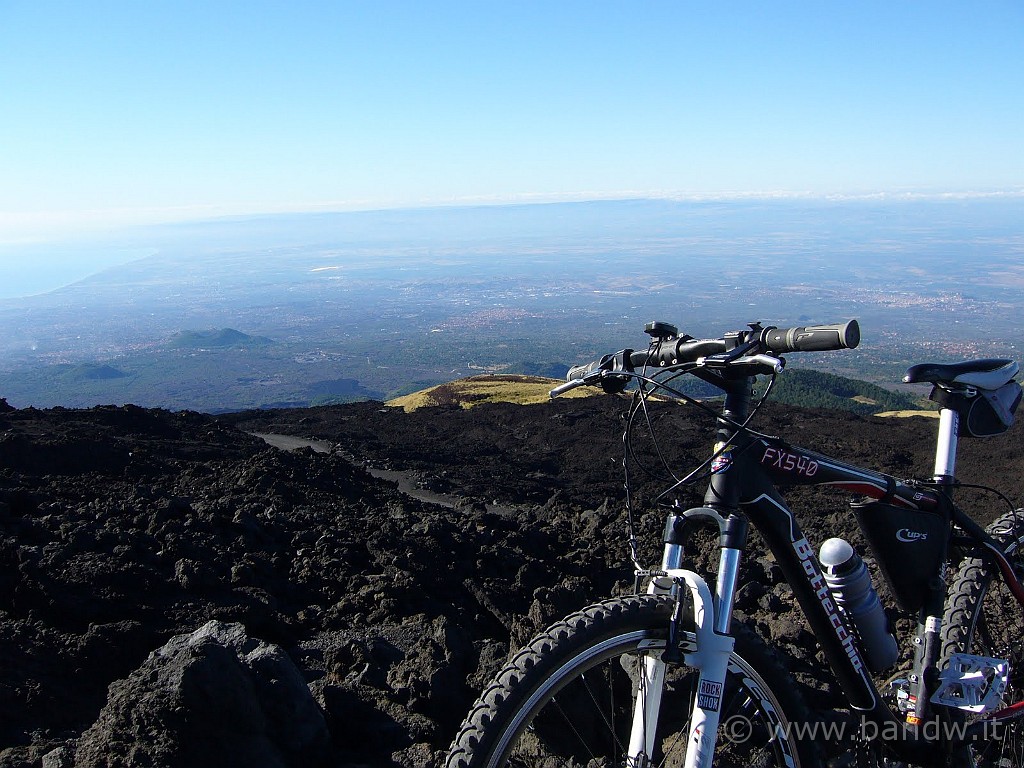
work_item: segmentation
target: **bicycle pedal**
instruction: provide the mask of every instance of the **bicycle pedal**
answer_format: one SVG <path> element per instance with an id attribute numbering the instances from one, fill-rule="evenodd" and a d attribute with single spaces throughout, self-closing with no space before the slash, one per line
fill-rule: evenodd
<path id="1" fill-rule="evenodd" d="M 982 713 L 997 708 L 1007 685 L 1009 670 L 1009 664 L 1006 660 L 968 654 L 953 654 L 948 665 L 939 675 L 939 687 L 929 700 L 934 704 L 947 706 L 975 713 Z"/>

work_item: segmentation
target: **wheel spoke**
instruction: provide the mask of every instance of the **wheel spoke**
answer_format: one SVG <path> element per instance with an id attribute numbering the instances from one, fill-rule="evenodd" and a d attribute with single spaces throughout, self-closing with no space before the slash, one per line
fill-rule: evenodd
<path id="1" fill-rule="evenodd" d="M 478 702 L 449 755 L 448 768 L 494 768 L 504 766 L 539 768 L 624 768 L 638 690 L 647 680 L 643 666 L 645 654 L 659 654 L 674 602 L 650 595 L 615 599 L 572 616 L 533 640 L 498 676 Z M 778 742 L 773 726 L 785 713 L 779 694 L 797 717 L 806 714 L 784 672 L 754 635 L 743 629 L 737 637 L 737 648 L 730 660 L 722 703 L 725 714 L 741 714 L 754 724 L 753 739 L 735 743 L 719 737 L 715 768 L 795 765 L 804 768 L 796 744 Z M 654 730 L 652 766 L 675 768 L 682 764 L 699 673 L 684 664 L 671 664 L 666 670 L 660 713 L 644 726 Z M 754 652 L 757 666 L 753 666 L 740 654 L 744 648 Z M 770 673 L 766 679 L 759 669 Z"/>

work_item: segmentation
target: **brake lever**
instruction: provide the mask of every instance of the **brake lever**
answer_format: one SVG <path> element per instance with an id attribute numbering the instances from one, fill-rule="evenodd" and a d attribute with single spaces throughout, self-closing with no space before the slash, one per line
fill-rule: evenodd
<path id="1" fill-rule="evenodd" d="M 733 365 L 754 365 L 766 368 L 771 372 L 777 374 L 783 372 L 785 365 L 785 359 L 765 354 L 757 354 L 734 361 Z"/>
<path id="2" fill-rule="evenodd" d="M 588 383 L 582 379 L 576 379 L 578 380 L 569 381 L 559 385 L 549 390 L 549 398 L 554 399 L 567 392 L 580 386 L 583 386 Z"/>
<path id="3" fill-rule="evenodd" d="M 599 386 L 604 392 L 612 394 L 621 393 L 628 384 L 633 373 L 633 368 L 630 362 L 631 349 L 625 349 L 616 353 L 603 356 L 597 365 L 578 378 L 572 379 L 549 390 L 549 397 L 553 399 L 577 387 L 585 385 L 592 386 Z"/>
<path id="4" fill-rule="evenodd" d="M 728 367 L 745 356 L 751 351 L 760 346 L 758 341 L 752 339 L 727 351 L 704 357 L 697 360 L 698 365 L 712 369 L 723 369 Z"/>
<path id="5" fill-rule="evenodd" d="M 764 373 L 781 373 L 785 368 L 785 359 L 761 353 L 753 355 L 734 355 L 734 350 L 727 353 L 718 354 L 701 358 L 696 361 L 698 366 L 718 370 L 722 370 L 734 366 L 754 366 L 765 369 Z"/>

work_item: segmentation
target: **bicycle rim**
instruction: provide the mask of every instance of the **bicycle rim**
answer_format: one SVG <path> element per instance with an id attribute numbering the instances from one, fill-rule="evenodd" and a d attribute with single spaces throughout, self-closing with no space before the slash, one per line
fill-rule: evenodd
<path id="1" fill-rule="evenodd" d="M 661 655 L 665 649 L 664 631 L 638 627 L 613 632 L 557 659 L 539 659 L 518 677 L 515 685 L 494 698 L 502 702 L 480 720 L 490 733 L 480 741 L 487 754 L 486 759 L 469 759 L 464 765 L 522 768 L 600 768 L 626 765 L 633 706 L 645 654 Z M 781 698 L 789 700 L 788 707 L 803 714 L 803 705 L 793 702 L 792 684 L 777 696 L 758 668 L 772 665 L 760 644 L 757 665 L 742 657 L 739 646 L 731 658 L 721 704 L 721 718 L 714 765 L 739 768 L 807 765 L 801 760 Z M 655 749 L 649 766 L 683 766 L 697 672 L 686 665 L 669 665 L 658 722 L 646 726 L 655 730 Z M 684 653 L 691 649 L 694 637 L 688 634 L 683 644 Z M 772 667 L 771 676 L 778 677 L 781 671 Z"/>
<path id="2" fill-rule="evenodd" d="M 946 629 L 950 638 L 950 646 L 943 649 L 949 652 L 961 652 L 1007 660 L 1010 665 L 1008 684 L 999 706 L 1005 706 L 1021 700 L 1024 695 L 1024 620 L 1020 605 L 1001 578 L 997 577 L 995 566 L 978 559 L 969 559 L 963 564 L 952 592 L 950 624 Z M 982 738 L 971 748 L 974 765 L 981 767 L 1024 766 L 1024 722 L 1018 719 L 998 730 L 999 738 Z M 1007 553 L 1018 574 L 1024 573 L 1024 549 L 1022 545 L 1024 521 L 1015 516 L 1004 516 L 991 526 L 989 532 L 996 538 L 1006 542 Z"/>

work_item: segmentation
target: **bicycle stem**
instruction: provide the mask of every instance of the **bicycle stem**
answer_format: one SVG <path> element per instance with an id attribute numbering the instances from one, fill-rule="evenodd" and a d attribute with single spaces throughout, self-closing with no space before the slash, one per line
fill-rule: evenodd
<path id="1" fill-rule="evenodd" d="M 726 395 L 716 434 L 715 452 L 721 452 L 725 463 L 731 462 L 731 458 L 728 454 L 730 441 L 739 433 L 732 425 L 745 423 L 749 415 L 755 377 L 749 376 L 723 380 L 719 385 L 725 389 Z M 726 472 L 714 472 L 712 476 L 705 497 L 705 504 L 711 507 L 732 512 L 739 508 L 740 488 L 734 480 L 734 473 Z"/>

